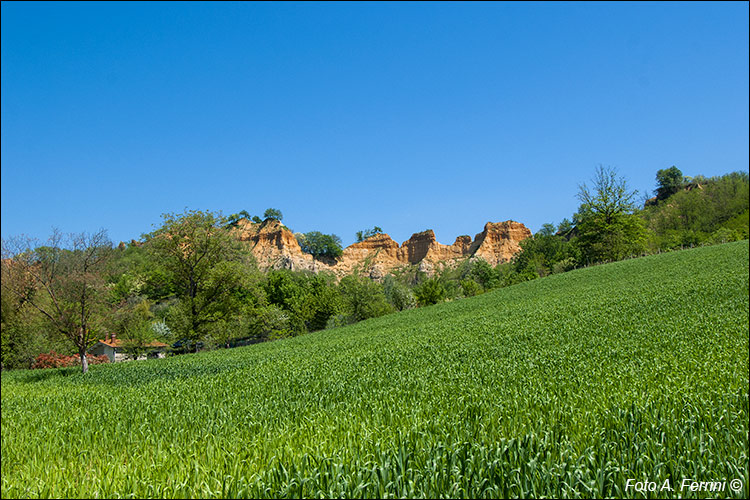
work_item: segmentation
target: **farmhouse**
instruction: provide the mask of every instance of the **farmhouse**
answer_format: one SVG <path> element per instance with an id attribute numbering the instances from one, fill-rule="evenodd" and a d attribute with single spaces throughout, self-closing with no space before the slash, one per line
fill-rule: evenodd
<path id="1" fill-rule="evenodd" d="M 106 335 L 104 340 L 100 340 L 93 346 L 89 349 L 89 353 L 96 355 L 107 355 L 111 362 L 126 361 L 129 357 L 124 348 L 124 341 L 116 337 L 114 333 L 110 335 Z M 167 344 L 156 341 L 145 344 L 148 349 L 147 354 L 141 356 L 137 359 L 156 358 L 164 358 Z"/>

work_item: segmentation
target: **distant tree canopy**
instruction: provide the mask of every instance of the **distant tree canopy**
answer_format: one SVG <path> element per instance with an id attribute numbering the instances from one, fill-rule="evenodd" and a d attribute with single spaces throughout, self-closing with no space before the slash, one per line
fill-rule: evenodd
<path id="1" fill-rule="evenodd" d="M 269 218 L 281 221 L 283 220 L 283 216 L 281 211 L 277 209 L 273 208 L 269 208 L 264 212 L 263 217 L 265 219 L 269 219 Z"/>
<path id="2" fill-rule="evenodd" d="M 537 235 L 544 236 L 551 236 L 555 234 L 556 233 L 556 229 L 554 225 L 550 223 L 546 223 L 542 225 L 542 226 L 537 234 Z"/>
<path id="3" fill-rule="evenodd" d="M 567 227 L 570 223 L 565 220 L 557 227 L 562 227 L 563 231 L 555 231 L 555 226 L 551 224 L 544 224 L 539 232 L 535 234 L 533 238 L 528 238 L 519 243 L 522 250 L 512 258 L 514 271 L 525 279 L 545 276 L 573 268 L 577 258 L 575 246 L 564 235 L 571 230 Z"/>
<path id="4" fill-rule="evenodd" d="M 748 238 L 748 210 L 750 194 L 750 177 L 747 172 L 733 172 L 722 176 L 707 178 L 700 176 L 694 177 L 691 182 L 692 189 L 681 189 L 668 197 L 668 202 L 646 207 L 640 214 L 647 223 L 650 249 L 678 248 L 715 240 L 726 241 Z M 726 228 L 730 233 L 725 232 L 714 237 L 715 232 Z"/>
<path id="5" fill-rule="evenodd" d="M 300 246 L 303 252 L 313 255 L 314 258 L 325 257 L 335 259 L 341 256 L 343 252 L 341 240 L 336 234 L 325 234 L 315 231 L 302 234 L 298 233 L 295 235 Z"/>
<path id="6" fill-rule="evenodd" d="M 564 218 L 557 227 L 557 234 L 565 236 L 569 234 L 574 228 L 573 224 L 568 218 Z"/>
<path id="7" fill-rule="evenodd" d="M 371 229 L 368 229 L 356 232 L 356 241 L 361 242 L 368 238 L 369 238 L 378 234 L 383 234 L 383 230 L 379 226 L 375 226 Z"/>
<path id="8" fill-rule="evenodd" d="M 240 212 L 233 214 L 229 215 L 226 219 L 226 226 L 236 226 L 239 221 L 243 219 L 248 220 L 252 220 L 255 222 L 260 221 L 260 218 L 256 216 L 252 216 L 245 210 L 241 210 Z"/>
<path id="9" fill-rule="evenodd" d="M 681 171 L 675 166 L 673 166 L 667 169 L 658 170 L 656 176 L 657 184 L 657 188 L 655 192 L 658 201 L 662 201 L 675 193 L 684 187 L 685 179 Z"/>

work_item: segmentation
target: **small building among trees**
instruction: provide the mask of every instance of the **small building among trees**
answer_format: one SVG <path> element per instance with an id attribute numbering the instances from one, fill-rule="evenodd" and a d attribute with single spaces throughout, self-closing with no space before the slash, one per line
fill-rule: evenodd
<path id="1" fill-rule="evenodd" d="M 114 333 L 105 336 L 105 339 L 101 339 L 89 349 L 89 353 L 95 355 L 107 355 L 111 362 L 116 362 L 136 359 L 138 360 L 165 357 L 166 349 L 168 345 L 157 341 L 153 341 L 137 345 L 130 345 L 128 341 L 120 339 L 119 340 Z"/>

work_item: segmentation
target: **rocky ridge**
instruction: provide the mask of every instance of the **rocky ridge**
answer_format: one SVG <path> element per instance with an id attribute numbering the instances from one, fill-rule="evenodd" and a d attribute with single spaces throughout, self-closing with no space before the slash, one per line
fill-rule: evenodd
<path id="1" fill-rule="evenodd" d="M 379 234 L 345 248 L 341 257 L 336 260 L 313 259 L 311 255 L 303 253 L 293 233 L 280 222 L 274 219 L 268 219 L 260 224 L 241 219 L 234 230 L 238 239 L 247 243 L 262 270 L 273 269 L 309 270 L 317 272 L 325 270 L 331 271 L 339 277 L 351 273 L 357 268 L 374 279 L 382 278 L 392 270 L 403 266 L 414 265 L 428 274 L 432 274 L 437 267 L 457 265 L 461 260 L 468 258 L 482 258 L 493 266 L 511 259 L 520 249 L 519 242 L 531 236 L 531 231 L 522 224 L 514 221 L 488 222 L 472 241 L 469 236 L 459 236 L 452 245 L 444 245 L 437 242 L 434 232 L 429 230 L 414 234 L 400 245 L 386 234 Z"/>

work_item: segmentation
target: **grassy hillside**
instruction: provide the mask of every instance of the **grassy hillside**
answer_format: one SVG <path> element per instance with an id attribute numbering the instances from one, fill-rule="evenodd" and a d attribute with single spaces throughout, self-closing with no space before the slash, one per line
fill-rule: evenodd
<path id="1" fill-rule="evenodd" d="M 747 497 L 748 489 L 748 242 L 744 241 L 587 268 L 517 285 L 472 298 L 368 320 L 352 326 L 254 346 L 151 361 L 94 366 L 86 376 L 73 369 L 2 373 L 2 497 L 484 497 L 636 497 L 635 490 L 625 490 L 627 478 L 670 483 L 675 490 L 652 493 L 663 497 Z M 707 482 L 741 478 L 743 490 L 717 493 L 678 491 L 684 477 Z"/>

